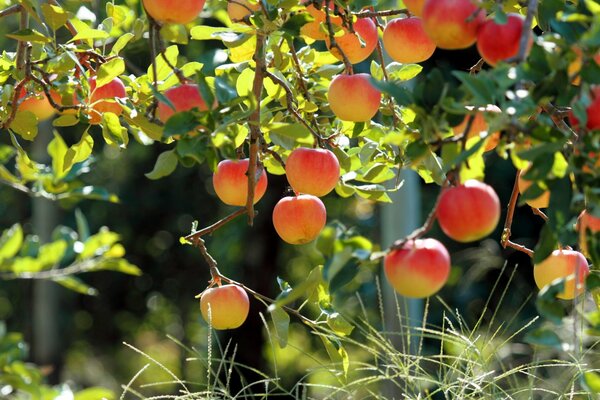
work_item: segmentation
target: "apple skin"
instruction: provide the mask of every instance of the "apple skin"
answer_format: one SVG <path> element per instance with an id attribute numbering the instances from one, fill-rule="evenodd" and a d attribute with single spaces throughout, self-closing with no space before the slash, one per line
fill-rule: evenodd
<path id="1" fill-rule="evenodd" d="M 546 208 L 549 206 L 550 198 L 550 191 L 546 191 L 541 195 L 534 199 L 525 200 L 529 206 L 540 209 L 542 208 Z M 519 175 L 518 182 L 518 188 L 520 193 L 522 194 L 534 183 L 524 179 L 523 176 L 526 171 L 524 171 Z"/>
<path id="2" fill-rule="evenodd" d="M 185 24 L 194 20 L 202 10 L 206 0 L 179 0 L 175 2 L 171 0 L 143 0 L 143 4 L 146 11 L 153 19 L 162 23 L 172 23 Z"/>
<path id="3" fill-rule="evenodd" d="M 209 288 L 203 292 L 200 299 L 200 305 L 201 313 L 205 321 L 211 325 L 214 330 L 236 329 L 245 322 L 249 312 L 249 299 L 247 293 L 240 287 L 236 285 L 230 284 Z M 210 306 L 210 317 L 209 314 L 209 304 Z"/>
<path id="4" fill-rule="evenodd" d="M 275 206 L 273 212 L 273 222 L 275 229 L 281 238 L 287 243 L 296 245 L 309 243 L 318 237 L 326 223 L 326 208 L 320 199 L 316 196 L 305 194 L 292 197 L 290 196 L 282 198 Z"/>
<path id="5" fill-rule="evenodd" d="M 383 33 L 383 46 L 390 57 L 395 61 L 402 63 L 417 63 L 422 62 L 430 58 L 433 54 L 436 48 L 435 44 L 424 31 L 421 18 L 416 17 L 398 18 L 388 22 Z"/>
<path id="6" fill-rule="evenodd" d="M 359 63 L 368 58 L 376 47 L 378 42 L 378 34 L 376 25 L 370 18 L 360 18 L 352 25 L 356 33 L 350 33 L 344 28 L 345 34 L 334 39 L 346 56 L 351 64 Z M 326 36 L 325 40 L 328 48 L 333 55 L 342 61 L 342 57 L 337 48 L 330 48 L 329 36 Z M 358 33 L 364 42 L 364 48 L 357 35 Z"/>
<path id="7" fill-rule="evenodd" d="M 422 15 L 425 2 L 425 0 L 403 0 L 404 4 L 409 11 L 415 16 L 419 17 Z"/>
<path id="8" fill-rule="evenodd" d="M 370 75 L 362 73 L 351 75 L 340 75 L 334 78 L 331 83 L 328 92 L 328 98 L 331 110 L 340 119 L 345 121 L 360 122 L 370 121 L 376 114 L 379 108 L 381 100 L 381 92 L 371 85 L 370 80 Z"/>
<path id="9" fill-rule="evenodd" d="M 442 190 L 436 212 L 438 222 L 443 232 L 449 237 L 456 241 L 465 243 L 481 239 L 493 232 L 499 222 L 500 214 L 500 201 L 493 188 L 485 183 L 475 180 L 468 180 L 461 185 Z"/>
<path id="10" fill-rule="evenodd" d="M 423 10 L 422 16 L 424 29 L 428 35 L 439 48 L 450 50 L 468 48 L 476 42 L 478 29 L 485 19 L 485 12 L 482 10 L 478 11 L 479 2 L 468 0 L 426 0 Z"/>
<path id="11" fill-rule="evenodd" d="M 120 116 L 123 110 L 123 109 L 116 101 L 101 101 L 104 99 L 127 98 L 127 93 L 124 84 L 119 78 L 115 78 L 110 82 L 100 87 L 96 87 L 96 77 L 89 78 L 90 93 L 89 102 L 91 109 L 89 113 L 91 124 L 100 124 L 102 121 L 102 114 L 106 112 L 110 112 Z"/>
<path id="12" fill-rule="evenodd" d="M 511 13 L 507 15 L 507 20 L 505 24 L 498 24 L 492 19 L 485 21 L 480 27 L 477 34 L 477 48 L 481 56 L 489 65 L 494 66 L 500 61 L 509 59 L 517 55 L 520 47 L 520 40 L 524 25 L 524 17 L 518 14 Z M 528 53 L 533 43 L 531 38 L 526 52 Z"/>
<path id="13" fill-rule="evenodd" d="M 584 255 L 589 256 L 588 248 L 587 243 L 587 235 L 589 230 L 593 234 L 598 234 L 600 231 L 600 218 L 594 216 L 587 212 L 587 210 L 583 210 L 578 219 L 577 229 L 579 230 L 579 246 L 581 251 Z"/>
<path id="14" fill-rule="evenodd" d="M 238 206 L 242 207 L 247 205 L 248 178 L 246 174 L 248 170 L 249 162 L 249 158 L 238 160 L 224 160 L 219 163 L 213 177 L 213 186 L 216 193 L 220 200 L 227 205 Z M 257 180 L 255 188 L 254 205 L 262 198 L 266 191 L 268 182 L 265 170 L 263 169 L 259 179 Z"/>
<path id="15" fill-rule="evenodd" d="M 440 290 L 448 280 L 451 265 L 450 256 L 446 248 L 438 240 L 427 238 L 429 239 L 418 239 L 405 243 L 402 248 L 390 252 L 384 259 L 385 276 L 396 292 L 403 296 L 413 298 L 423 298 L 431 296 Z"/>
<path id="16" fill-rule="evenodd" d="M 566 279 L 564 291 L 556 297 L 567 300 L 573 299 L 585 291 L 585 279 L 589 273 L 589 267 L 587 261 L 583 255 L 579 252 L 571 250 L 554 250 L 550 256 L 538 264 L 534 265 L 534 278 L 537 286 L 540 290 L 556 279 L 563 278 L 573 275 L 572 277 Z M 575 275 L 577 270 L 578 284 L 575 286 Z"/>
<path id="17" fill-rule="evenodd" d="M 44 92 L 40 92 L 34 95 L 28 95 L 24 87 L 22 88 L 18 99 L 24 99 L 18 106 L 18 111 L 28 111 L 33 113 L 37 117 L 38 121 L 44 121 L 54 116 L 58 111 L 52 106 Z M 55 91 L 51 89 L 50 94 L 55 103 L 60 104 L 61 102 L 61 96 Z"/>
<path id="18" fill-rule="evenodd" d="M 300 193 L 313 195 L 319 197 L 325 196 L 335 188 L 340 176 L 340 166 L 337 158 L 330 150 L 324 149 L 297 148 L 291 152 L 287 160 L 285 169 L 288 182 L 295 192 Z"/>
<path id="19" fill-rule="evenodd" d="M 232 22 L 243 22 L 246 17 L 252 14 L 260 9 L 260 5 L 256 3 L 251 3 L 246 0 L 227 0 L 227 12 L 229 17 Z"/>
<path id="20" fill-rule="evenodd" d="M 473 121 L 469 132 L 467 136 L 469 138 L 481 136 L 483 133 L 488 132 L 489 126 L 485 119 L 485 113 L 501 113 L 501 109 L 494 105 L 491 104 L 485 107 L 479 107 L 475 113 Z M 495 132 L 487 135 L 486 144 L 484 144 L 486 152 L 494 149 L 500 141 L 500 132 Z M 453 128 L 453 132 L 455 136 L 462 135 L 466 129 L 470 116 L 466 115 L 462 122 Z M 475 108 L 472 106 L 466 106 L 467 109 L 472 112 Z"/>
<path id="21" fill-rule="evenodd" d="M 592 87 L 590 91 L 589 96 L 591 101 L 586 110 L 588 120 L 587 121 L 586 128 L 589 130 L 595 130 L 600 129 L 600 85 Z M 569 113 L 569 120 L 574 128 L 577 129 L 579 128 L 579 122 L 571 110 Z"/>
<path id="22" fill-rule="evenodd" d="M 174 114 L 177 112 L 188 111 L 194 108 L 198 108 L 199 111 L 207 111 L 208 109 L 205 101 L 201 96 L 198 86 L 195 84 L 185 84 L 168 89 L 164 92 L 164 96 L 172 103 L 175 108 L 175 111 L 168 105 L 166 103 L 159 101 L 157 109 L 158 118 L 164 123 Z"/>

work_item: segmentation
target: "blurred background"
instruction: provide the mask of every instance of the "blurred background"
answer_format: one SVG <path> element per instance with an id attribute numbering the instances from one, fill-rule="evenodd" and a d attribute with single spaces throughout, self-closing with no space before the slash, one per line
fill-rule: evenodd
<path id="1" fill-rule="evenodd" d="M 147 353 L 182 378 L 192 382 L 204 380 L 204 362 L 185 361 L 192 356 L 186 346 L 205 354 L 208 350 L 208 329 L 200 314 L 196 295 L 206 287 L 210 277 L 206 263 L 194 247 L 180 245 L 179 238 L 189 233 L 195 219 L 202 228 L 233 211 L 215 198 L 209 167 L 180 168 L 171 176 L 154 182 L 143 175 L 152 170 L 157 156 L 170 146 L 159 144 L 147 146 L 133 140 L 124 152 L 104 145 L 99 128 L 93 127 L 96 163 L 85 182 L 107 188 L 122 200 L 117 204 L 89 200 L 78 204 L 52 204 L 32 199 L 6 186 L 0 186 L 0 228 L 5 229 L 20 221 L 28 234 L 52 235 L 52 226 L 59 224 L 75 228 L 74 209 L 81 209 L 94 233 L 103 225 L 120 234 L 129 261 L 142 269 L 144 275 L 135 277 L 105 271 L 82 277 L 100 291 L 98 296 L 81 296 L 51 283 L 24 281 L 0 281 L 0 321 L 5 321 L 9 331 L 22 331 L 31 347 L 30 360 L 45 366 L 50 383 L 69 382 L 80 388 L 99 384 L 117 391 L 149 361 L 125 345 L 123 341 Z M 257 204 L 258 215 L 253 228 L 248 227 L 243 216 L 206 238 L 208 249 L 218 262 L 222 273 L 271 298 L 278 295 L 277 276 L 297 286 L 322 259 L 313 244 L 295 247 L 280 241 L 269 218 L 274 205 L 286 190 L 285 178 L 270 175 L 267 195 Z M 513 322 L 517 328 L 536 314 L 531 296 L 536 292 L 529 259 L 524 254 L 501 250 L 499 243 L 501 226 L 484 242 L 463 246 L 446 238 L 436 225 L 429 235 L 442 241 L 452 254 L 453 270 L 449 284 L 438 294 L 451 310 L 458 309 L 467 323 L 472 325 L 479 317 L 498 277 L 501 289 L 507 285 L 510 274 L 516 269 L 508 296 L 500 305 L 498 318 L 512 319 L 518 307 L 525 306 Z M 396 195 L 400 202 L 393 205 L 380 205 L 358 198 L 342 199 L 332 193 L 325 198 L 329 224 L 347 227 L 377 243 L 394 240 L 384 235 L 412 228 L 406 217 L 421 215 L 420 224 L 429 213 L 440 188 L 434 185 L 424 185 L 420 179 L 412 179 Z M 253 300 L 249 318 L 240 329 L 217 333 L 220 346 L 236 345 L 236 361 L 268 373 L 273 369 L 273 357 L 259 312 L 266 315 L 265 307 Z M 275 354 L 283 385 L 294 385 L 309 370 L 329 360 L 320 340 L 292 316 L 289 347 Z M 345 317 L 352 320 L 360 314 L 359 295 L 376 328 L 383 326 L 379 311 L 376 279 L 383 274 L 380 267 L 362 270 L 354 280 L 337 292 L 332 300 Z M 512 163 L 492 153 L 487 156 L 486 181 L 496 189 L 504 206 L 510 197 L 515 174 Z M 204 63 L 206 76 L 225 60 L 218 41 L 202 41 L 179 47 L 186 58 Z M 542 222 L 526 207 L 517 208 L 512 239 L 530 247 L 534 246 Z M 447 66 L 467 70 L 479 60 L 475 49 L 458 52 L 439 51 L 424 65 L 425 69 Z M 127 48 L 124 56 L 131 62 L 130 73 L 146 69 L 150 61 L 146 43 L 137 42 Z M 153 366 L 136 380 L 140 384 L 173 380 L 161 368 Z M 0 48 L 11 52 L 15 44 L 3 35 L 17 29 L 12 17 L 0 23 Z M 432 298 L 427 321 L 441 326 L 444 306 Z M 77 142 L 83 127 L 59 130 L 68 143 Z M 96 0 L 83 5 L 103 20 L 105 2 Z M 42 163 L 47 155 L 42 145 L 23 144 Z M 172 393 L 175 385 L 165 384 L 150 388 L 150 393 Z M 81 2 L 64 1 L 65 7 L 80 13 Z M 315 373 L 306 379 L 324 382 L 331 379 Z M 225 8 L 225 1 L 211 1 L 208 7 Z M 501 296 L 500 290 L 492 296 L 491 309 Z M 140 11 L 140 5 L 134 0 L 123 2 Z M 0 142 L 10 143 L 9 135 L 3 131 Z M 217 26 L 219 22 L 209 17 L 203 23 Z M 364 354 L 350 354 L 351 361 L 362 358 Z M 368 61 L 356 69 L 368 72 Z M 394 308 L 385 314 L 397 319 Z M 388 295 L 387 282 L 380 280 Z M 390 2 L 381 7 L 400 5 Z"/>

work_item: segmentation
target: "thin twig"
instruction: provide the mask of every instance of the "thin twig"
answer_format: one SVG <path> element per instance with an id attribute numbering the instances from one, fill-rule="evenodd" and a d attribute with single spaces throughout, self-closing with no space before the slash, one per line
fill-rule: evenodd
<path id="1" fill-rule="evenodd" d="M 535 252 L 525 246 L 510 241 L 512 223 L 519 193 L 518 182 L 521 172 L 519 169 L 516 174 L 512 192 L 507 208 L 507 215 L 505 220 L 504 227 L 500 243 L 504 249 L 511 248 L 524 253 L 533 258 Z"/>
<path id="2" fill-rule="evenodd" d="M 21 11 L 23 7 L 19 4 L 17 4 L 6 8 L 2 10 L 0 10 L 0 18 L 11 15 L 16 13 L 21 12 Z"/>
<path id="3" fill-rule="evenodd" d="M 525 60 L 530 41 L 532 36 L 532 32 L 531 28 L 533 19 L 537 12 L 538 4 L 538 0 L 529 0 L 527 7 L 527 12 L 525 20 L 523 26 L 522 33 L 519 42 L 519 50 L 516 56 L 505 61 L 509 63 L 514 62 L 520 63 Z"/>
<path id="4" fill-rule="evenodd" d="M 374 11 L 365 11 L 355 12 L 351 14 L 359 18 L 371 18 L 401 15 L 403 14 L 406 15 L 410 14 L 408 9 L 392 9 L 394 10 Z"/>
<path id="5" fill-rule="evenodd" d="M 10 272 L 4 273 L 0 273 L 0 279 L 5 280 L 27 279 L 30 280 L 43 280 L 63 278 L 69 276 L 93 271 L 93 270 L 98 269 L 98 265 L 103 260 L 96 258 L 83 261 L 64 268 L 59 268 L 36 272 L 30 272 L 14 273 Z"/>
<path id="6" fill-rule="evenodd" d="M 333 27 L 331 20 L 330 14 L 330 10 L 328 6 L 324 6 L 325 14 L 326 19 L 325 19 L 328 31 L 329 43 L 329 48 L 333 49 L 334 47 L 338 51 L 342 59 L 345 66 L 345 69 L 348 74 L 353 74 L 353 69 L 352 65 L 347 56 L 335 39 Z M 351 34 L 350 32 L 346 34 Z"/>
<path id="7" fill-rule="evenodd" d="M 199 238 L 203 236 L 211 234 L 220 228 L 224 225 L 230 222 L 239 216 L 243 215 L 247 212 L 247 208 L 239 208 L 239 209 L 213 224 L 198 231 L 196 231 L 183 238 L 187 241 L 193 243 Z"/>

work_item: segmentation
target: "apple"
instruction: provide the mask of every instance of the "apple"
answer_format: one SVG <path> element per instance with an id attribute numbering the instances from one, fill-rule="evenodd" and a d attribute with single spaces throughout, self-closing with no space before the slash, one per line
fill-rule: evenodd
<path id="1" fill-rule="evenodd" d="M 416 17 L 398 18 L 387 23 L 383 33 L 383 45 L 386 51 L 393 60 L 402 63 L 417 63 L 422 62 L 430 58 L 433 54 L 436 48 L 435 44 L 424 31 L 421 18 Z"/>
<path id="2" fill-rule="evenodd" d="M 459 49 L 468 48 L 476 42 L 478 29 L 485 19 L 485 13 L 480 7 L 479 1 L 471 0 L 426 0 L 422 15 L 424 30 L 438 47 L 444 49 Z"/>
<path id="3" fill-rule="evenodd" d="M 370 121 L 375 115 L 379 108 L 381 100 L 381 92 L 371 85 L 370 80 L 370 75 L 362 73 L 351 75 L 340 75 L 334 78 L 329 86 L 328 95 L 331 110 L 340 119 L 345 121 L 362 122 Z"/>
<path id="4" fill-rule="evenodd" d="M 218 286 L 207 289 L 202 294 L 200 300 L 200 305 L 201 313 L 205 321 L 211 325 L 214 330 L 236 329 L 245 322 L 249 312 L 249 299 L 246 292 L 240 287 L 229 283 L 228 285 Z"/>
<path id="5" fill-rule="evenodd" d="M 390 252 L 384 259 L 385 276 L 396 292 L 405 297 L 418 298 L 423 298 L 431 296 L 440 290 L 448 279 L 450 271 L 450 256 L 446 248 L 437 240 L 430 238 L 426 239 L 418 239 L 406 242 L 401 248 Z"/>
<path id="6" fill-rule="evenodd" d="M 345 54 L 351 64 L 355 64 L 363 61 L 369 57 L 377 46 L 378 40 L 378 34 L 376 25 L 370 18 L 360 18 L 353 23 L 354 33 L 349 32 L 345 27 L 343 29 L 345 33 L 341 36 L 335 37 L 335 41 Z M 333 55 L 342 61 L 342 57 L 337 48 L 330 48 L 329 35 L 325 38 L 327 46 Z"/>
<path id="7" fill-rule="evenodd" d="M 589 273 L 589 267 L 587 261 L 583 255 L 579 252 L 571 250 L 554 250 L 550 256 L 538 264 L 534 265 L 534 278 L 537 286 L 540 290 L 555 280 L 561 278 L 566 278 L 565 287 L 563 291 L 556 297 L 568 300 L 575 298 L 585 290 L 585 279 Z M 577 274 L 577 286 L 575 283 L 575 277 Z"/>
<path id="8" fill-rule="evenodd" d="M 587 121 L 586 128 L 589 130 L 595 130 L 600 129 L 600 85 L 596 85 L 590 89 L 589 95 L 590 101 L 586 109 L 587 117 Z M 579 128 L 579 122 L 572 111 L 569 111 L 569 119 L 572 125 L 575 129 Z"/>
<path id="9" fill-rule="evenodd" d="M 251 15 L 260 9 L 260 5 L 257 3 L 252 3 L 247 0 L 227 0 L 227 12 L 229 17 L 232 22 L 243 22 L 245 18 Z"/>
<path id="10" fill-rule="evenodd" d="M 185 24 L 191 22 L 197 17 L 204 7 L 205 0 L 179 0 L 175 2 L 171 0 L 143 0 L 143 5 L 147 13 L 155 20 L 162 23 L 170 23 Z"/>
<path id="11" fill-rule="evenodd" d="M 507 20 L 505 24 L 498 24 L 492 19 L 485 21 L 480 27 L 477 34 L 477 48 L 481 56 L 489 65 L 494 66 L 499 62 L 517 56 L 519 51 L 521 35 L 524 27 L 524 17 L 518 14 L 511 13 L 507 15 Z M 530 37 L 527 53 L 533 43 L 532 37 Z"/>
<path id="12" fill-rule="evenodd" d="M 315 22 L 326 22 L 326 15 L 324 9 L 326 1 L 322 0 L 320 4 L 320 8 L 315 7 L 315 5 L 311 2 L 306 5 L 306 10 L 315 20 Z M 334 15 L 335 3 L 333 0 L 330 0 L 328 3 L 329 12 L 330 16 L 330 21 L 334 24 L 339 26 L 343 22 L 342 18 L 338 15 Z"/>
<path id="13" fill-rule="evenodd" d="M 461 185 L 444 189 L 440 196 L 436 212 L 438 222 L 443 232 L 449 237 L 459 242 L 472 242 L 483 238 L 493 232 L 499 222 L 500 214 L 500 200 L 492 187 L 482 182 L 475 180 L 468 180 Z"/>
<path id="14" fill-rule="evenodd" d="M 127 93 L 124 84 L 119 78 L 115 78 L 108 83 L 100 87 L 96 87 L 96 78 L 92 76 L 89 80 L 90 94 L 88 102 L 91 109 L 89 110 L 90 122 L 92 124 L 100 124 L 102 121 L 102 113 L 109 112 L 120 115 L 124 109 L 116 102 L 116 98 L 127 98 Z M 106 101 L 108 99 L 111 101 Z"/>
<path id="15" fill-rule="evenodd" d="M 300 193 L 313 195 L 319 197 L 324 196 L 334 189 L 340 177 L 340 166 L 337 158 L 330 150 L 323 149 L 298 148 L 293 150 L 287 159 L 285 169 L 288 182 L 295 192 Z"/>
<path id="16" fill-rule="evenodd" d="M 409 11 L 415 16 L 416 16 L 420 17 L 422 14 L 425 2 L 425 0 L 403 0 L 404 4 Z"/>
<path id="17" fill-rule="evenodd" d="M 324 227 L 326 223 L 326 209 L 323 203 L 318 197 L 307 194 L 301 194 L 297 196 L 290 196 L 282 198 L 275 206 L 273 212 L 273 222 L 275 229 L 281 238 L 286 242 L 292 244 L 303 244 L 308 243 L 317 238 Z"/>
<path id="18" fill-rule="evenodd" d="M 567 70 L 569 77 L 577 75 L 572 82 L 573 85 L 579 86 L 581 81 L 581 76 L 578 75 L 583 65 L 583 53 L 580 47 L 573 47 L 572 50 L 575 53 L 576 57 L 569 65 Z M 598 65 L 600 65 L 600 51 L 593 56 L 593 61 Z"/>
<path id="19" fill-rule="evenodd" d="M 51 104 L 44 91 L 34 94 L 28 94 L 24 87 L 20 89 L 19 100 L 23 99 L 18 106 L 18 111 L 28 111 L 33 113 L 37 117 L 38 121 L 44 121 L 54 116 L 58 112 Z M 50 94 L 55 103 L 60 104 L 61 98 L 59 94 L 54 90 L 50 90 Z"/>
<path id="20" fill-rule="evenodd" d="M 248 178 L 247 173 L 249 165 L 249 158 L 238 160 L 224 160 L 219 163 L 213 177 L 213 185 L 215 192 L 221 201 L 228 205 L 237 206 L 246 206 L 248 187 Z M 256 182 L 254 197 L 254 205 L 262 198 L 266 191 L 267 185 L 267 175 L 263 168 L 260 176 Z"/>
<path id="21" fill-rule="evenodd" d="M 200 111 L 207 111 L 208 109 L 207 104 L 201 96 L 198 86 L 195 84 L 185 84 L 168 89 L 164 92 L 164 96 L 171 102 L 174 107 L 174 109 L 169 105 L 161 101 L 158 102 L 157 113 L 159 119 L 164 123 L 176 112 L 189 111 L 196 108 Z"/>
<path id="22" fill-rule="evenodd" d="M 540 209 L 541 208 L 546 208 L 549 206 L 550 198 L 550 191 L 544 191 L 541 195 L 534 199 L 529 199 L 525 201 L 529 206 Z M 527 180 L 522 177 L 526 173 L 527 169 L 519 175 L 518 181 L 518 185 L 519 193 L 523 194 L 534 182 Z"/>
<path id="23" fill-rule="evenodd" d="M 488 133 L 489 126 L 485 119 L 485 113 L 501 113 L 501 109 L 494 105 L 490 104 L 485 107 L 479 107 L 474 113 L 474 117 L 467 138 L 478 137 Z M 491 151 L 496 147 L 500 139 L 500 132 L 495 132 L 491 134 L 488 134 L 485 145 L 485 151 Z M 466 115 L 462 122 L 453 128 L 453 132 L 455 136 L 462 135 L 466 129 L 470 115 Z M 473 106 L 467 106 L 466 109 L 473 113 L 474 108 Z"/>
<path id="24" fill-rule="evenodd" d="M 592 215 L 585 210 L 579 215 L 577 227 L 579 231 L 579 244 L 581 251 L 584 255 L 589 256 L 588 249 L 587 241 L 587 237 L 588 231 L 595 235 L 600 232 L 600 218 L 596 217 Z"/>

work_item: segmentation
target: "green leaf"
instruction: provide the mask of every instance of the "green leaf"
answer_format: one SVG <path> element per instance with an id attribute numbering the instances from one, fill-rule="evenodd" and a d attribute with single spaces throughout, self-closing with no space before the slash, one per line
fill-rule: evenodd
<path id="1" fill-rule="evenodd" d="M 273 308 L 285 306 L 301 297 L 309 297 L 312 293 L 322 281 L 322 266 L 317 266 L 309 273 L 308 277 L 290 291 L 283 293 L 278 297 L 276 302 L 269 307 L 269 311 Z"/>
<path id="2" fill-rule="evenodd" d="M 582 384 L 589 392 L 594 393 L 600 393 L 600 373 L 589 371 L 591 372 L 584 372 L 582 378 Z"/>
<path id="3" fill-rule="evenodd" d="M 555 281 L 541 289 L 536 300 L 536 307 L 540 315 L 554 323 L 560 325 L 563 319 L 568 314 L 563 304 L 557 300 L 557 296 L 565 290 L 565 280 L 561 279 Z"/>
<path id="4" fill-rule="evenodd" d="M 344 373 L 344 376 L 347 376 L 349 365 L 349 358 L 347 352 L 340 342 L 336 339 L 327 337 L 319 335 L 332 362 L 336 364 L 340 364 Z"/>
<path id="5" fill-rule="evenodd" d="M 196 113 L 192 111 L 184 111 L 182 112 L 178 112 L 172 115 L 167 121 L 164 127 L 164 131 L 163 132 L 164 138 L 168 138 L 172 136 L 179 135 L 185 135 L 196 130 L 199 125 L 199 119 Z"/>
<path id="6" fill-rule="evenodd" d="M 109 83 L 114 79 L 125 72 L 125 64 L 123 59 L 119 57 L 116 57 L 107 62 L 102 64 L 98 69 L 97 74 L 97 79 L 96 83 L 97 87 L 103 86 Z"/>
<path id="7" fill-rule="evenodd" d="M 53 281 L 59 284 L 68 289 L 81 294 L 92 296 L 98 296 L 98 290 L 86 284 L 79 279 L 73 276 L 67 276 L 65 277 L 54 278 Z"/>
<path id="8" fill-rule="evenodd" d="M 34 29 L 28 28 L 26 29 L 20 30 L 11 34 L 6 34 L 5 36 L 12 39 L 23 42 L 41 43 L 42 44 L 50 43 L 52 40 Z"/>
<path id="9" fill-rule="evenodd" d="M 70 171 L 73 165 L 77 163 L 83 162 L 91 156 L 93 150 L 94 142 L 92 137 L 87 130 L 82 136 L 79 142 L 68 149 L 64 157 L 63 170 L 65 174 Z"/>
<path id="10" fill-rule="evenodd" d="M 89 238 L 90 234 L 89 225 L 87 220 L 85 216 L 81 210 L 78 207 L 75 211 L 75 215 L 77 228 L 77 232 L 80 240 L 85 242 Z"/>
<path id="11" fill-rule="evenodd" d="M 161 153 L 158 158 L 155 165 L 153 170 L 149 173 L 145 174 L 146 177 L 153 180 L 156 180 L 169 175 L 174 172 L 178 164 L 178 159 L 175 150 L 171 150 Z"/>
<path id="12" fill-rule="evenodd" d="M 538 264 L 544 260 L 556 249 L 557 243 L 557 239 L 551 227 L 547 224 L 542 227 L 540 234 L 540 238 L 535 248 L 535 252 L 533 260 L 533 264 Z"/>
<path id="13" fill-rule="evenodd" d="M 54 242 L 53 242 L 42 245 L 39 249 L 38 259 L 41 264 L 44 268 L 49 268 L 57 266 L 64 256 L 67 249 L 67 242 L 63 240 L 59 240 Z"/>
<path id="14" fill-rule="evenodd" d="M 327 315 L 327 323 L 333 332 L 340 336 L 347 336 L 351 334 L 355 326 L 352 325 L 346 320 L 337 312 L 328 312 Z"/>
<path id="15" fill-rule="evenodd" d="M 46 22 L 51 28 L 54 31 L 65 25 L 69 17 L 67 12 L 63 8 L 49 4 L 44 3 L 40 6 Z"/>
<path id="16" fill-rule="evenodd" d="M 0 238 L 0 261 L 4 259 L 8 259 L 13 257 L 17 255 L 23 243 L 23 231 L 21 225 L 17 223 L 7 230 L 3 231 L 2 235 Z"/>
<path id="17" fill-rule="evenodd" d="M 63 139 L 58 132 L 54 131 L 54 138 L 48 145 L 47 150 L 52 159 L 52 166 L 54 174 L 58 180 L 65 175 L 64 166 L 65 157 L 68 149 L 66 144 Z"/>
<path id="18" fill-rule="evenodd" d="M 36 116 L 32 112 L 28 111 L 18 111 L 16 114 L 14 119 L 11 123 L 10 128 L 24 139 L 26 140 L 33 141 L 38 133 L 38 120 Z"/>
<path id="19" fill-rule="evenodd" d="M 126 148 L 128 144 L 129 140 L 128 132 L 126 128 L 122 127 L 118 116 L 111 112 L 104 112 L 102 116 L 102 130 L 103 136 L 107 144 L 120 147 L 121 148 Z"/>
<path id="20" fill-rule="evenodd" d="M 107 270 L 119 272 L 130 275 L 137 276 L 141 276 L 142 272 L 139 267 L 135 265 L 130 263 L 125 259 L 110 259 L 101 261 L 98 266 L 98 270 Z"/>
<path id="21" fill-rule="evenodd" d="M 280 348 L 284 349 L 287 345 L 290 320 L 290 316 L 280 307 L 274 307 L 270 312 L 274 325 L 275 330 Z"/>
<path id="22" fill-rule="evenodd" d="M 103 388 L 96 387 L 92 387 L 78 392 L 75 395 L 73 400 L 116 400 L 116 395 L 111 391 L 107 389 Z"/>
<path id="23" fill-rule="evenodd" d="M 62 197 L 69 198 L 81 198 L 106 201 L 113 203 L 118 203 L 119 201 L 118 196 L 110 192 L 104 188 L 92 186 L 87 186 L 79 188 L 70 191 L 62 195 Z"/>
<path id="24" fill-rule="evenodd" d="M 93 29 L 84 24 L 78 24 L 77 29 L 78 27 L 78 32 L 68 43 L 78 42 L 76 41 L 94 40 L 107 39 L 111 36 L 103 30 Z"/>
<path id="25" fill-rule="evenodd" d="M 388 74 L 390 80 L 395 81 L 407 81 L 415 77 L 420 74 L 423 68 L 421 65 L 415 64 L 403 64 L 392 62 L 386 66 L 386 70 Z"/>
<path id="26" fill-rule="evenodd" d="M 527 333 L 524 339 L 525 342 L 535 345 L 546 346 L 561 350 L 562 346 L 562 341 L 558 335 L 552 330 L 543 328 L 540 328 L 533 331 Z"/>
<path id="27" fill-rule="evenodd" d="M 119 234 L 112 232 L 107 229 L 104 229 L 99 232 L 93 235 L 85 241 L 83 250 L 81 252 L 78 257 L 78 259 L 85 259 L 101 255 L 107 252 L 113 245 L 117 243 L 119 239 Z"/>
<path id="28" fill-rule="evenodd" d="M 113 46 L 111 50 L 111 55 L 118 55 L 125 47 L 134 37 L 135 36 L 131 33 L 127 32 L 119 37 Z M 109 4 L 111 3 L 107 3 L 107 5 Z"/>
<path id="29" fill-rule="evenodd" d="M 155 62 L 157 75 L 157 81 L 162 81 L 166 79 L 169 75 L 173 73 L 172 69 L 169 65 L 165 60 L 164 57 L 168 60 L 171 65 L 176 66 L 179 53 L 178 47 L 175 45 L 167 47 L 163 54 L 159 54 L 156 58 Z M 154 78 L 154 66 L 151 64 L 147 71 L 147 75 L 151 82 Z"/>

